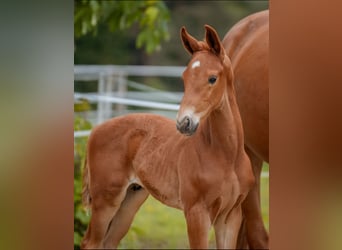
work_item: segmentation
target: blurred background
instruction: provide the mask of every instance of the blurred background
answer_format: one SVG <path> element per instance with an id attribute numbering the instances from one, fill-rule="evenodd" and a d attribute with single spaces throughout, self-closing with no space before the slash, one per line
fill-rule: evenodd
<path id="1" fill-rule="evenodd" d="M 74 1 L 74 158 L 74 248 L 79 250 L 79 244 L 90 218 L 81 205 L 81 177 L 85 154 L 85 147 L 89 133 L 93 127 L 112 117 L 134 112 L 146 112 L 159 114 L 174 119 L 182 96 L 183 87 L 181 79 L 181 74 L 190 57 L 183 47 L 179 35 L 180 27 L 185 26 L 190 34 L 199 39 L 204 38 L 204 24 L 208 24 L 215 28 L 222 40 L 229 29 L 242 18 L 248 15 L 268 8 L 268 1 L 153 1 Z M 182 212 L 165 206 L 149 197 L 138 213 L 129 232 L 120 244 L 119 248 L 188 248 L 185 219 Z M 268 167 L 266 163 L 263 169 L 261 195 L 263 216 L 267 229 L 269 228 L 269 216 Z M 215 248 L 213 231 L 210 235 L 210 246 Z"/>

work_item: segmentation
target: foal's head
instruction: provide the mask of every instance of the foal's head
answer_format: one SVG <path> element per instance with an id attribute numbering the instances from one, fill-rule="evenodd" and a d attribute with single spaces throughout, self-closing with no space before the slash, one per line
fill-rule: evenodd
<path id="1" fill-rule="evenodd" d="M 182 133 L 186 135 L 192 135 L 196 130 L 200 122 L 208 117 L 213 110 L 220 108 L 225 96 L 227 84 L 232 83 L 232 76 L 231 63 L 226 53 L 217 33 L 212 27 L 205 25 L 206 34 L 205 35 L 205 41 L 197 41 L 193 36 L 189 35 L 184 27 L 181 30 L 181 37 L 184 48 L 193 56 L 183 74 L 184 88 L 184 95 L 177 116 L 177 129 Z"/>

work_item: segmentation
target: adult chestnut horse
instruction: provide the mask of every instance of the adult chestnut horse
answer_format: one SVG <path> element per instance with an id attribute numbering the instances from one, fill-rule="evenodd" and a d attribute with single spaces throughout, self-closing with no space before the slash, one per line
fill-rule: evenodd
<path id="1" fill-rule="evenodd" d="M 239 237 L 239 249 L 245 246 L 243 242 L 245 233 L 247 233 L 248 244 L 251 249 L 268 249 L 268 234 L 265 228 L 262 220 L 260 204 L 260 176 L 263 161 L 269 162 L 269 149 L 268 145 L 269 133 L 269 102 L 268 95 L 269 83 L 268 79 L 269 65 L 269 11 L 267 10 L 250 15 L 243 19 L 231 28 L 224 38 L 222 42 L 231 61 L 234 74 L 234 83 L 236 91 L 236 96 L 244 128 L 246 150 L 251 160 L 256 182 L 254 186 L 243 203 L 243 210 L 245 218 L 241 233 Z"/>
<path id="2" fill-rule="evenodd" d="M 138 209 L 150 194 L 166 205 L 183 210 L 186 220 L 190 247 L 203 249 L 208 247 L 208 233 L 211 225 L 214 226 L 217 248 L 235 248 L 242 217 L 241 203 L 254 183 L 254 177 L 249 159 L 244 148 L 244 138 L 242 125 L 235 97 L 232 66 L 215 30 L 206 25 L 205 41 L 198 41 L 187 33 L 184 27 L 181 31 L 181 37 L 185 48 L 193 56 L 183 75 L 185 93 L 177 116 L 177 122 L 153 114 L 134 114 L 112 119 L 95 128 L 88 141 L 87 162 L 84 174 L 83 200 L 92 208 L 91 221 L 81 245 L 82 248 L 116 248 L 122 238 L 127 232 Z"/>

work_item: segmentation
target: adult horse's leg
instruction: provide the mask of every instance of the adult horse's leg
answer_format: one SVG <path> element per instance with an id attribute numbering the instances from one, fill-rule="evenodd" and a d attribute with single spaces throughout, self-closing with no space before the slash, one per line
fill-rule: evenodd
<path id="1" fill-rule="evenodd" d="M 190 247 L 192 249 L 208 249 L 208 236 L 211 223 L 209 214 L 204 204 L 196 204 L 189 208 L 184 210 L 187 225 L 187 229 Z"/>
<path id="2" fill-rule="evenodd" d="M 247 238 L 250 249 L 268 249 L 268 234 L 264 226 L 261 210 L 260 199 L 260 181 L 262 166 L 263 161 L 250 150 L 246 146 L 246 151 L 250 158 L 255 178 L 255 184 L 250 191 L 242 204 L 242 207 L 245 218 Z M 240 235 L 239 238 L 244 236 Z M 241 231 L 240 233 L 245 234 Z"/>
<path id="3" fill-rule="evenodd" d="M 134 217 L 140 207 L 144 202 L 147 198 L 149 194 L 145 188 L 133 186 L 128 188 L 126 196 L 120 207 L 120 208 L 112 220 L 111 225 L 110 223 L 110 228 L 106 236 L 104 244 L 105 248 L 116 249 L 119 244 L 120 240 L 125 236 L 129 229 L 132 223 Z"/>

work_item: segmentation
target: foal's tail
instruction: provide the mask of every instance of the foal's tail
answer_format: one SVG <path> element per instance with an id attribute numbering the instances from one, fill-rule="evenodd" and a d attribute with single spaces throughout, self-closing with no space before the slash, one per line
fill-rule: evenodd
<path id="1" fill-rule="evenodd" d="M 86 156 L 84 165 L 83 174 L 82 192 L 82 202 L 84 207 L 88 210 L 90 206 L 91 202 L 91 199 L 89 189 L 90 181 L 89 168 L 87 162 L 87 156 Z"/>

